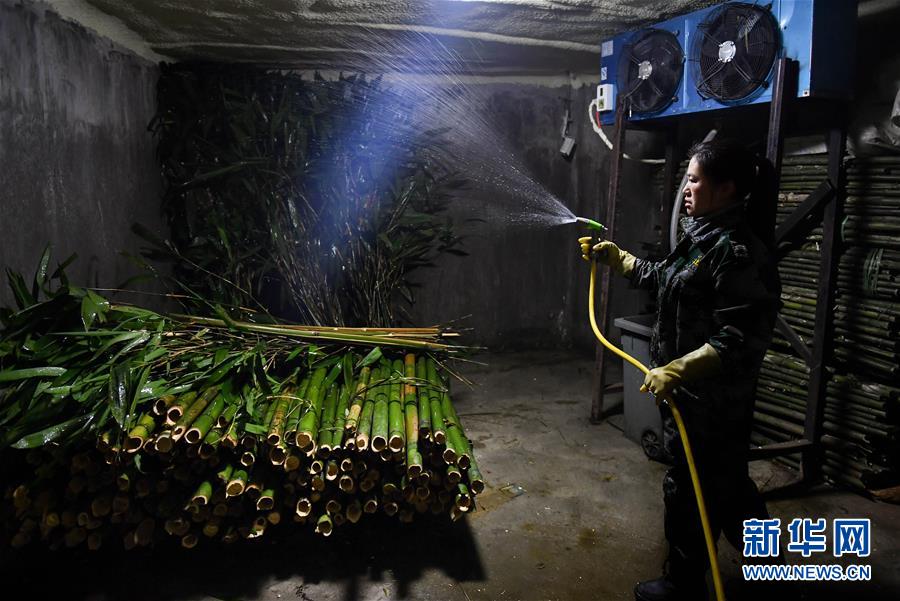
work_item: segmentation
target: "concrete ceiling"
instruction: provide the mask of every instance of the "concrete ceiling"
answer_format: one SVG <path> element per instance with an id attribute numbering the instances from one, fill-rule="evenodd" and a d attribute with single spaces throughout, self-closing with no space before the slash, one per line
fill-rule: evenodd
<path id="1" fill-rule="evenodd" d="M 256 63 L 279 68 L 332 70 L 364 68 L 427 72 L 446 68 L 447 56 L 453 57 L 455 73 L 540 75 L 570 72 L 588 74 L 597 71 L 600 40 L 626 30 L 715 3 L 715 0 L 190 0 L 48 0 L 71 10 L 72 3 L 86 1 L 90 10 L 121 22 L 129 31 L 137 34 L 153 52 L 171 60 L 203 60 Z"/>

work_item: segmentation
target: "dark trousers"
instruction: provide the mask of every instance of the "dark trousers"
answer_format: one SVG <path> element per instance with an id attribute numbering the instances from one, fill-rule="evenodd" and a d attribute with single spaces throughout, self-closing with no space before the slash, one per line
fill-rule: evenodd
<path id="1" fill-rule="evenodd" d="M 699 473 L 702 490 L 714 541 L 722 534 L 741 552 L 743 545 L 743 520 L 752 518 L 767 519 L 769 513 L 755 484 L 749 476 L 748 459 L 750 424 L 718 424 L 713 428 L 692 428 L 691 416 L 682 410 L 696 467 Z M 671 578 L 694 582 L 702 580 L 709 565 L 709 558 L 689 470 L 676 424 L 667 406 L 662 406 L 663 420 L 663 443 L 673 459 L 673 465 L 667 472 L 663 480 L 663 491 L 665 507 L 665 535 L 669 544 L 668 567 Z"/>

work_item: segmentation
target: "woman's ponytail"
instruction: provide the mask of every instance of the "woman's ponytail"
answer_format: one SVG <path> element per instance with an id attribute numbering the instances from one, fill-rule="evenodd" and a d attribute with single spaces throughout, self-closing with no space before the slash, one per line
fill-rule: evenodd
<path id="1" fill-rule="evenodd" d="M 752 153 L 744 145 L 733 139 L 715 138 L 709 141 L 697 144 L 689 151 L 689 155 L 697 161 L 705 176 L 718 183 L 722 183 L 730 181 L 734 183 L 737 200 L 746 202 L 746 212 L 748 223 L 754 234 L 771 250 L 775 244 L 774 236 L 777 208 L 777 190 L 775 170 L 771 162 Z"/>

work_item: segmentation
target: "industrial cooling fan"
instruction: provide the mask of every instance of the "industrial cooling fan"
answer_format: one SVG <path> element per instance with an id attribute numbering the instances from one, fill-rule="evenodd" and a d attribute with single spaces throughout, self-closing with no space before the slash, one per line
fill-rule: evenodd
<path id="1" fill-rule="evenodd" d="M 654 113 L 662 110 L 673 101 L 683 74 L 684 53 L 675 35 L 670 32 L 659 29 L 649 29 L 638 33 L 621 55 L 618 71 L 618 89 L 623 90 L 633 113 Z"/>
<path id="2" fill-rule="evenodd" d="M 742 3 L 728 3 L 711 12 L 697 28 L 691 46 L 691 68 L 697 91 L 701 96 L 725 102 L 735 102 L 750 96 L 757 90 L 767 85 L 774 61 L 780 48 L 780 30 L 774 15 L 764 6 Z"/>

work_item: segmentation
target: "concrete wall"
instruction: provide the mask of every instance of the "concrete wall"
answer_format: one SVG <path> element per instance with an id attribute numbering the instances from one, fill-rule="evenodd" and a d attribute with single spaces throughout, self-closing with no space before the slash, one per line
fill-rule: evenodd
<path id="1" fill-rule="evenodd" d="M 159 209 L 160 183 L 154 153 L 154 143 L 147 127 L 155 109 L 155 87 L 158 71 L 155 65 L 71 22 L 66 21 L 40 3 L 0 0 L 0 268 L 23 271 L 29 280 L 45 244 L 52 243 L 58 261 L 76 251 L 80 258 L 69 270 L 70 280 L 87 285 L 110 287 L 126 279 L 134 271 L 118 251 L 137 252 L 137 238 L 128 230 L 132 222 L 141 222 L 157 230 L 163 229 Z M 0 304 L 8 306 L 13 302 L 4 279 L 0 291 Z"/>
<path id="2" fill-rule="evenodd" d="M 505 348 L 574 346 L 593 350 L 594 340 L 587 318 L 588 264 L 581 260 L 575 240 L 586 231 L 574 225 L 520 227 L 497 217 L 496 212 L 527 212 L 532 204 L 525 199 L 498 199 L 496 190 L 479 189 L 478 173 L 473 173 L 475 180 L 469 193 L 484 209 L 472 211 L 470 202 L 456 214 L 456 223 L 466 237 L 463 247 L 468 257 L 445 256 L 432 268 L 424 268 L 412 277 L 423 284 L 412 312 L 414 323 L 425 324 L 444 322 L 471 315 L 457 325 L 471 328 L 464 341 L 496 349 Z M 561 124 L 570 91 L 568 87 L 553 88 L 534 85 L 485 84 L 477 91 L 492 124 L 524 163 L 525 172 L 568 206 L 574 213 L 605 220 L 610 152 L 591 128 L 584 109 L 595 92 L 592 85 L 572 89 L 573 122 L 569 131 L 579 143 L 574 158 L 569 163 L 559 154 Z M 623 174 L 616 239 L 626 248 L 641 254 L 640 241 L 654 238 L 654 225 L 659 222 L 658 197 L 650 179 L 654 169 L 628 162 Z M 618 316 L 643 312 L 647 297 L 620 284 L 613 292 L 612 314 Z M 650 136 L 639 132 L 628 132 L 627 150 L 641 156 Z M 464 219 L 483 216 L 485 223 L 465 224 Z"/>

